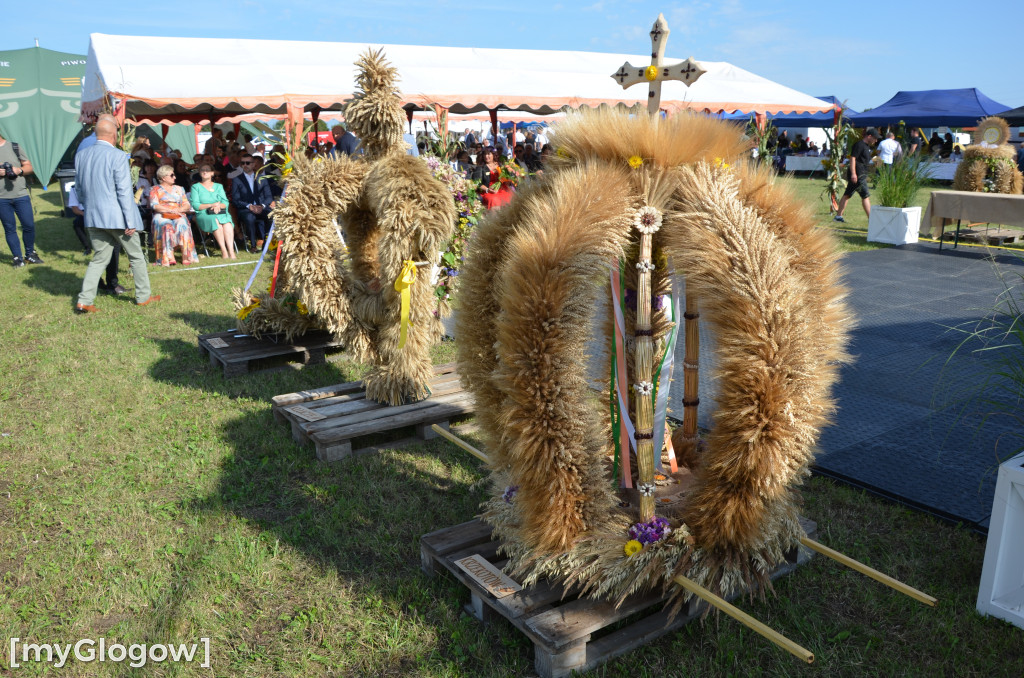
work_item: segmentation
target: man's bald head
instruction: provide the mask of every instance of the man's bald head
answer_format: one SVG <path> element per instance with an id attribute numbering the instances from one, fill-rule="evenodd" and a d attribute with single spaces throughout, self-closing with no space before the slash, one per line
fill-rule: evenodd
<path id="1" fill-rule="evenodd" d="M 95 129 L 97 139 L 111 143 L 115 140 L 117 132 L 117 124 L 113 116 L 101 116 L 97 121 Z"/>

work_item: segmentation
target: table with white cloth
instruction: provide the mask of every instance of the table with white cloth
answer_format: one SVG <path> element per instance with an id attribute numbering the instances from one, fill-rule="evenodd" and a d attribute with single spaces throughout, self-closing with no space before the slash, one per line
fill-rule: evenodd
<path id="1" fill-rule="evenodd" d="M 927 164 L 927 178 L 940 181 L 953 181 L 959 162 L 953 162 L 945 163 L 941 162 L 931 162 Z"/>
<path id="2" fill-rule="evenodd" d="M 822 162 L 823 156 L 808 156 L 790 155 L 785 157 L 785 170 L 788 172 L 811 172 L 823 170 Z"/>
<path id="3" fill-rule="evenodd" d="M 958 244 L 961 222 L 965 220 L 969 223 L 989 223 L 1024 227 L 1024 195 L 1015 195 L 949 190 L 951 191 L 934 191 L 931 195 L 923 220 L 933 235 L 937 234 L 942 247 L 942 237 L 945 225 L 954 220 L 958 221 L 954 247 Z"/>

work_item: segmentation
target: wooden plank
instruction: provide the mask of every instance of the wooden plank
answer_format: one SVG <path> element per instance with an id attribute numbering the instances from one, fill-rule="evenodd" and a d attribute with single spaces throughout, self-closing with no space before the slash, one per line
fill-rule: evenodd
<path id="1" fill-rule="evenodd" d="M 588 670 L 655 640 L 684 626 L 701 615 L 703 609 L 697 603 L 696 599 L 690 599 L 682 608 L 674 618 L 670 618 L 668 606 L 630 625 L 587 643 L 586 658 L 580 670 Z"/>
<path id="2" fill-rule="evenodd" d="M 313 439 L 319 442 L 326 442 L 349 439 L 386 429 L 395 429 L 422 423 L 442 421 L 454 416 L 472 413 L 475 404 L 471 394 L 460 392 L 448 397 L 452 400 L 428 400 L 412 405 L 393 408 L 384 408 L 355 415 L 368 418 L 361 422 L 314 432 L 307 429 L 307 433 Z M 317 424 L 325 424 L 331 420 L 326 420 Z M 386 422 L 380 421 L 386 418 Z"/>
<path id="3" fill-rule="evenodd" d="M 275 396 L 271 400 L 273 406 L 279 407 L 327 398 L 334 396 L 346 395 L 363 390 L 362 380 L 344 383 Z"/>
<path id="4" fill-rule="evenodd" d="M 356 414 L 385 407 L 385 405 L 369 399 L 361 398 L 331 404 L 324 406 L 310 407 L 310 409 L 321 416 L 321 421 L 331 418 L 331 421 L 346 420 L 346 415 Z"/>
<path id="5" fill-rule="evenodd" d="M 586 598 L 578 599 L 532 617 L 524 623 L 553 650 L 568 645 L 618 621 L 663 601 L 665 597 L 659 593 L 650 593 L 641 595 L 628 597 L 619 608 L 608 602 Z"/>
<path id="6" fill-rule="evenodd" d="M 433 555 L 440 557 L 446 556 L 457 551 L 491 540 L 493 529 L 490 525 L 478 519 L 474 519 L 454 526 L 435 531 L 421 537 L 421 546 L 430 550 Z"/>
<path id="7" fill-rule="evenodd" d="M 360 391 L 345 395 L 340 395 L 327 397 L 316 400 L 307 401 L 300 404 L 314 411 L 334 405 L 359 400 L 365 399 L 365 392 L 361 390 Z"/>

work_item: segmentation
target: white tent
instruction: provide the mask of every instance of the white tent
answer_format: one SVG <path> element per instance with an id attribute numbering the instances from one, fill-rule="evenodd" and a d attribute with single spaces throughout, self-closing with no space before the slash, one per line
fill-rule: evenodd
<path id="1" fill-rule="evenodd" d="M 82 99 L 83 116 L 94 116 L 108 93 L 123 104 L 122 114 L 151 123 L 210 120 L 247 113 L 287 115 L 295 121 L 303 110 L 336 109 L 351 96 L 356 76 L 355 60 L 368 49 L 383 48 L 388 59 L 399 71 L 403 101 L 408 110 L 421 110 L 434 103 L 456 114 L 508 109 L 546 115 L 561 110 L 608 105 L 646 105 L 647 89 L 641 84 L 625 90 L 610 76 L 626 61 L 640 65 L 650 62 L 649 56 L 567 51 L 435 47 L 349 43 L 119 36 L 93 33 L 90 37 Z M 833 109 L 832 105 L 724 62 L 699 62 L 707 72 L 690 87 L 672 80 L 663 84 L 662 109 L 671 112 L 686 108 L 714 112 L 819 112 Z M 667 57 L 669 64 L 682 59 Z"/>

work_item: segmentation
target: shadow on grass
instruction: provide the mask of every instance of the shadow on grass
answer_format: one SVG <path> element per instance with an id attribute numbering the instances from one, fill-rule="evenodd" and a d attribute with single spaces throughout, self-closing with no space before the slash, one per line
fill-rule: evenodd
<path id="1" fill-rule="evenodd" d="M 280 540 L 315 565 L 314 571 L 335 570 L 344 601 L 335 601 L 350 613 L 351 628 L 364 630 L 414 615 L 419 625 L 440 630 L 468 627 L 466 634 L 437 633 L 428 644 L 389 648 L 369 638 L 373 651 L 362 651 L 348 668 L 350 675 L 410 675 L 427 665 L 468 662 L 465 675 L 491 675 L 495 661 L 525 669 L 530 656 L 506 628 L 485 630 L 462 613 L 465 592 L 451 577 L 441 576 L 429 581 L 420 569 L 420 537 L 424 534 L 472 519 L 485 497 L 482 488 L 483 469 L 476 460 L 444 440 L 436 439 L 405 448 L 361 455 L 330 464 L 317 462 L 313 446 L 292 441 L 289 427 L 273 421 L 268 410 L 244 414 L 226 424 L 222 435 L 234 452 L 222 463 L 218 487 L 213 493 L 188 505 L 189 510 L 215 514 L 233 513 L 261 532 L 259 540 Z M 273 619 L 262 633 L 277 633 Z"/>
<path id="2" fill-rule="evenodd" d="M 227 379 L 221 366 L 211 364 L 208 357 L 200 353 L 197 339 L 190 342 L 177 339 L 150 337 L 150 341 L 160 347 L 162 357 L 150 367 L 149 374 L 154 380 L 164 383 L 214 393 L 225 394 L 232 398 L 247 397 L 268 402 L 276 395 L 351 381 L 356 378 L 356 371 L 352 364 L 343 360 L 302 367 L 291 363 Z"/>
<path id="3" fill-rule="evenodd" d="M 172 313 L 169 317 L 182 321 L 197 332 L 197 335 L 202 335 L 225 331 L 235 328 L 235 316 L 230 314 L 213 314 L 197 312 L 183 312 L 181 313 Z"/>
<path id="4" fill-rule="evenodd" d="M 40 290 L 54 296 L 67 297 L 76 296 L 81 290 L 85 270 L 83 269 L 80 275 L 54 269 L 44 264 L 27 267 L 27 276 L 24 282 L 25 286 Z"/>

